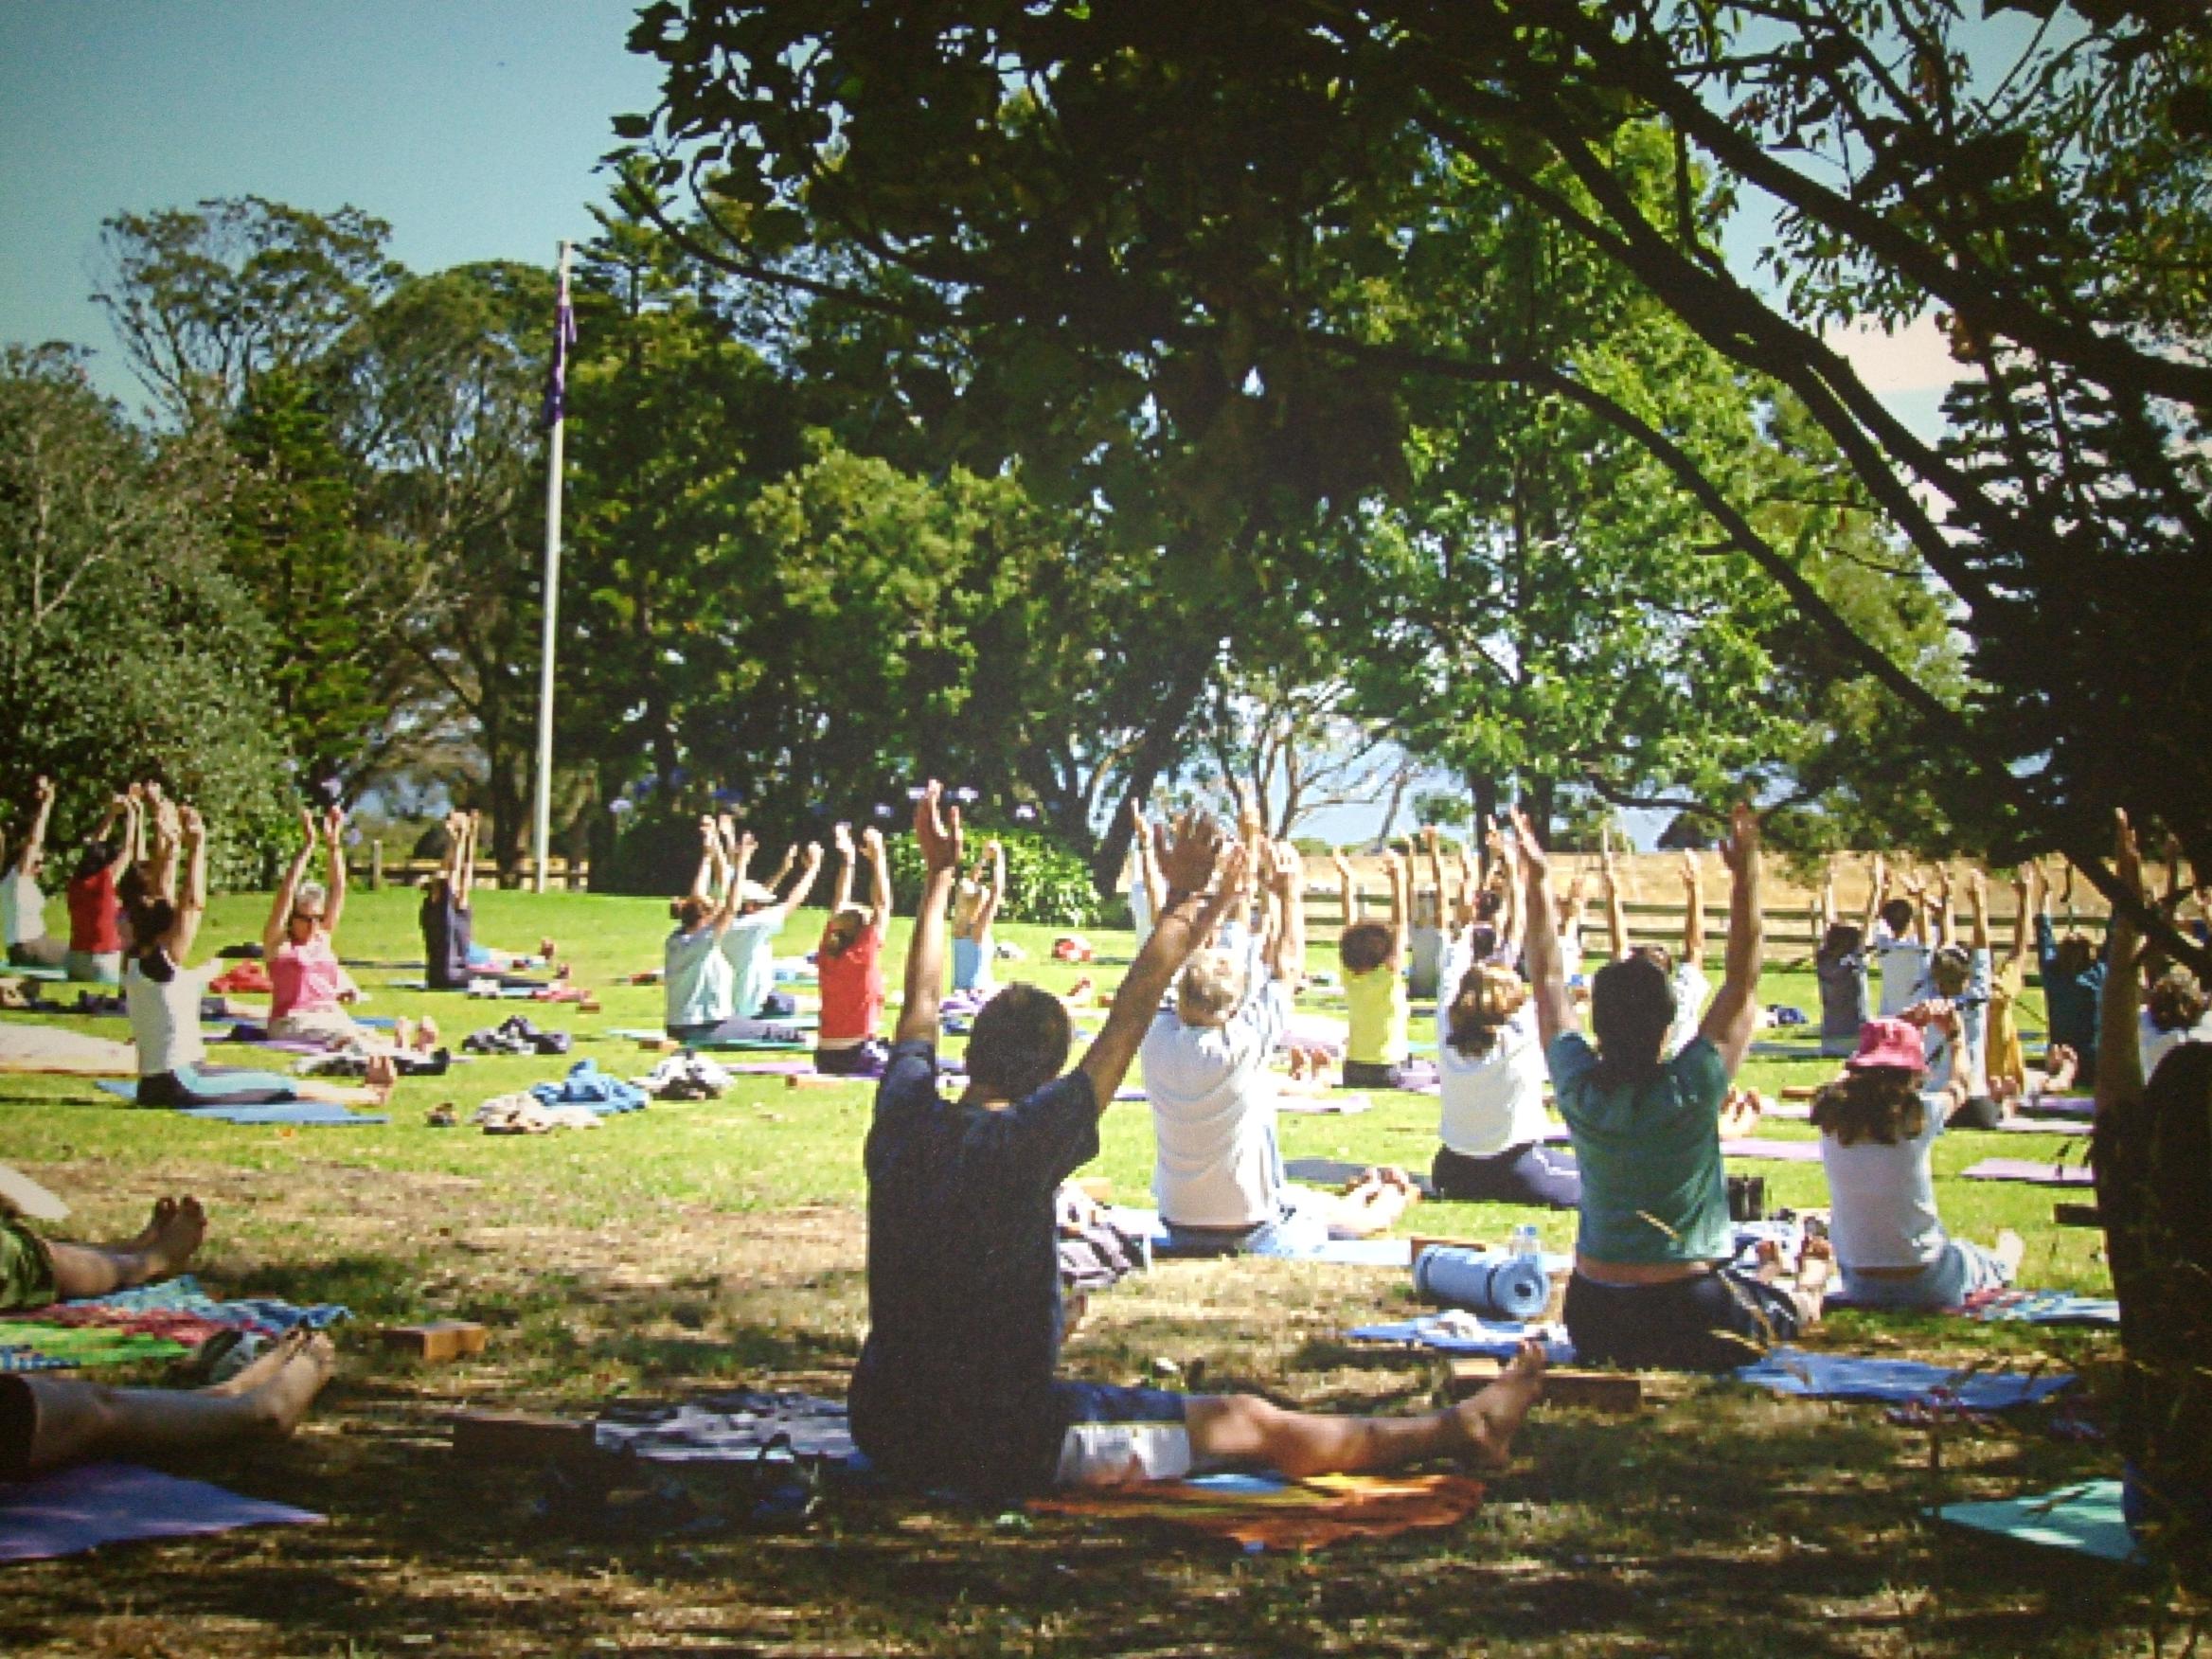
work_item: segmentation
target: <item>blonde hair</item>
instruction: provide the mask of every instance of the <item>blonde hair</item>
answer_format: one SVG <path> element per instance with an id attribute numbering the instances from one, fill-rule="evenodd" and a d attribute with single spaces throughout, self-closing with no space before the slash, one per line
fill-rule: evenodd
<path id="1" fill-rule="evenodd" d="M 1491 1052 L 1498 1044 L 1498 1030 L 1525 1005 L 1530 991 L 1517 972 L 1499 963 L 1479 963 L 1465 972 L 1448 1012 L 1448 1043 L 1455 1051 L 1468 1058 L 1477 1059 Z"/>
<path id="2" fill-rule="evenodd" d="M 1234 1014 L 1243 998 L 1245 975 L 1241 963 L 1228 953 L 1208 948 L 1192 955 L 1178 981 L 1177 1012 L 1186 1025 L 1202 1027 L 1222 1026 Z"/>

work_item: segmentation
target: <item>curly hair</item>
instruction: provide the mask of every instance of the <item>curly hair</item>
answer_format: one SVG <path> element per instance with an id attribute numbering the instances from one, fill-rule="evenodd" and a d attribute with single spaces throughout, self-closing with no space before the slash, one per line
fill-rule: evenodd
<path id="1" fill-rule="evenodd" d="M 1500 1030 L 1528 1000 L 1528 988 L 1515 971 L 1496 963 L 1478 963 L 1465 973 L 1447 1012 L 1448 1045 L 1468 1059 L 1479 1059 L 1492 1052 L 1498 1045 Z"/>
<path id="2" fill-rule="evenodd" d="M 1918 1137 L 1926 1127 L 1926 1104 L 1920 1092 L 1925 1072 L 1899 1067 L 1865 1067 L 1851 1071 L 1821 1090 L 1814 1099 L 1810 1118 L 1816 1129 L 1833 1135 L 1841 1146 L 1849 1146 L 1865 1140 L 1890 1146 Z"/>
<path id="3" fill-rule="evenodd" d="M 1395 944 L 1395 933 L 1389 925 L 1378 921 L 1359 921 L 1345 929 L 1338 942 L 1340 959 L 1346 970 L 1352 972 L 1365 973 L 1382 967 L 1388 961 Z"/>

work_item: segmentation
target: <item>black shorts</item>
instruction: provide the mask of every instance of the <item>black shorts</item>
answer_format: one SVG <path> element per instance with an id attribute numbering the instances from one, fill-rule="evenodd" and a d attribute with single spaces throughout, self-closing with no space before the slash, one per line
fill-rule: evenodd
<path id="1" fill-rule="evenodd" d="M 1772 1345 L 1795 1339 L 1801 1326 L 1796 1305 L 1786 1292 L 1731 1269 L 1721 1269 L 1683 1279 L 1647 1286 L 1606 1286 L 1577 1273 L 1570 1279 L 1564 1301 L 1564 1320 L 1579 1364 L 1721 1373 L 1756 1361 Z"/>
<path id="2" fill-rule="evenodd" d="M 30 1457 L 38 1418 L 36 1393 L 23 1375 L 0 1372 L 0 1481 L 22 1481 L 30 1474 Z"/>

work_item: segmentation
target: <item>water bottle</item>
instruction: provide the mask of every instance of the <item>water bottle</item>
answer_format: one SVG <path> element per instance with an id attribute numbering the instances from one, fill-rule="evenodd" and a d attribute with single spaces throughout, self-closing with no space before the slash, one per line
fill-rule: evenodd
<path id="1" fill-rule="evenodd" d="M 1538 1230 L 1532 1223 L 1523 1222 L 1512 1230 L 1509 1246 L 1510 1254 L 1517 1259 L 1534 1260 L 1541 1258 L 1541 1243 Z"/>

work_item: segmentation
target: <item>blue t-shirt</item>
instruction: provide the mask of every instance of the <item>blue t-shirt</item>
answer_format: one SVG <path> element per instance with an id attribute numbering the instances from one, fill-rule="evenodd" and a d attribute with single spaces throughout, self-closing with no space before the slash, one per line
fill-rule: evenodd
<path id="1" fill-rule="evenodd" d="M 933 1044 L 895 1044 L 877 1094 L 865 1151 L 870 1327 L 848 1393 L 851 1426 L 858 1446 L 887 1472 L 904 1480 L 995 1495 L 1050 1488 L 1067 1422 L 1053 1387 L 1063 1327 L 1053 1199 L 1061 1182 L 1098 1152 L 1097 1107 L 1088 1076 L 1078 1070 L 999 1110 L 945 1101 L 938 1094 Z"/>
<path id="2" fill-rule="evenodd" d="M 772 907 L 732 920 L 720 946 L 732 970 L 731 1006 L 735 1018 L 758 1019 L 774 987 L 774 943 L 786 917 L 780 907 Z"/>
<path id="3" fill-rule="evenodd" d="M 2074 1047 L 2080 1060 L 2079 1075 L 2085 1082 L 2095 1079 L 2099 1037 L 2099 1002 L 2108 966 L 2100 954 L 2082 972 L 2069 975 L 2060 969 L 2058 942 L 2049 916 L 2038 915 L 2035 927 L 2039 965 L 2046 1005 L 2049 1041 Z"/>
<path id="4" fill-rule="evenodd" d="M 733 974 L 712 926 L 704 926 L 687 934 L 679 928 L 669 936 L 664 948 L 665 1026 L 669 1029 L 718 1025 L 731 1017 Z"/>
<path id="5" fill-rule="evenodd" d="M 1735 1253 L 1717 1121 L 1729 1080 L 1716 1046 L 1701 1035 L 1653 1070 L 1635 1090 L 1600 1088 L 1594 1077 L 1599 1058 L 1579 1030 L 1558 1034 L 1546 1051 L 1556 1103 L 1570 1131 L 1582 1183 L 1577 1249 L 1596 1260 L 1631 1265 L 1724 1260 Z"/>

